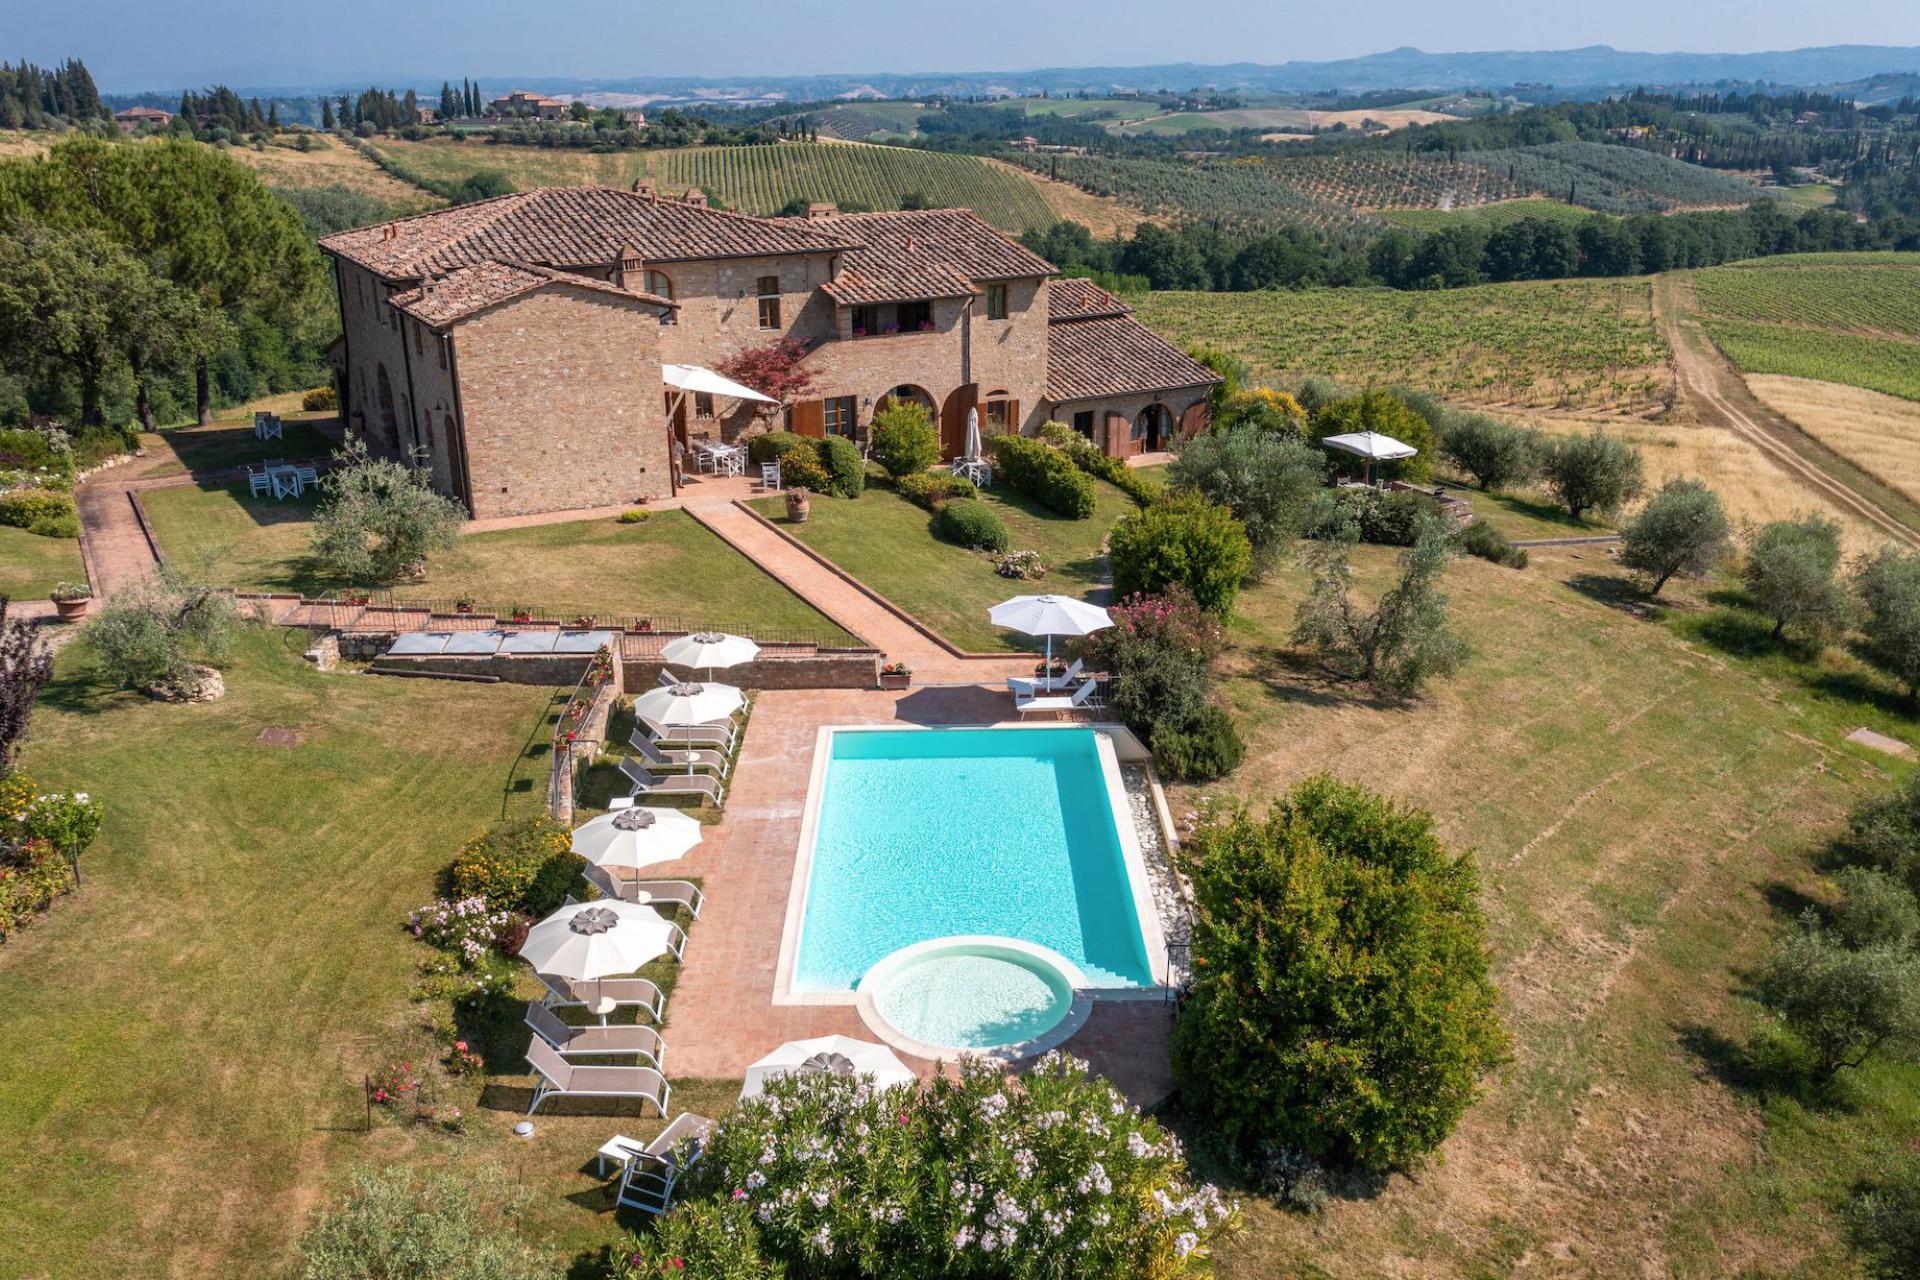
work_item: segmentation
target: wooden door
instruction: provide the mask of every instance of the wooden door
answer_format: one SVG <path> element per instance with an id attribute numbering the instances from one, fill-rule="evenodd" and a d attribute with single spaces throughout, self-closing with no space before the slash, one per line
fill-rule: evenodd
<path id="1" fill-rule="evenodd" d="M 816 399 L 794 403 L 789 410 L 790 429 L 797 434 L 822 439 L 825 435 L 824 420 L 824 401 Z"/>
<path id="2" fill-rule="evenodd" d="M 1207 430 L 1210 424 L 1210 401 L 1202 398 L 1188 407 L 1181 416 L 1181 436 L 1186 439 L 1191 439 Z"/>
<path id="3" fill-rule="evenodd" d="M 958 388 L 948 396 L 940 416 L 941 447 L 943 459 L 951 459 L 960 455 L 964 450 L 968 412 L 978 406 L 979 384 L 969 383 Z"/>
<path id="4" fill-rule="evenodd" d="M 1105 449 L 1111 457 L 1124 457 L 1133 452 L 1131 440 L 1129 419 L 1123 413 L 1109 410 L 1105 417 L 1106 430 Z"/>

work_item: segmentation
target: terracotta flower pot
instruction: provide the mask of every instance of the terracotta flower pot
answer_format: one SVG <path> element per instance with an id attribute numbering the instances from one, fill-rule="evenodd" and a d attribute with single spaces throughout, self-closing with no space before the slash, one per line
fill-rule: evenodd
<path id="1" fill-rule="evenodd" d="M 791 490 L 786 495 L 786 506 L 788 519 L 794 523 L 805 523 L 810 516 L 810 497 L 805 491 Z"/>
<path id="2" fill-rule="evenodd" d="M 907 690 L 910 686 L 912 677 L 910 672 L 884 672 L 879 675 L 879 685 L 882 690 L 895 691 Z"/>
<path id="3" fill-rule="evenodd" d="M 92 602 L 90 597 L 76 600 L 54 600 L 58 618 L 64 621 L 76 621 L 84 617 L 89 611 Z"/>

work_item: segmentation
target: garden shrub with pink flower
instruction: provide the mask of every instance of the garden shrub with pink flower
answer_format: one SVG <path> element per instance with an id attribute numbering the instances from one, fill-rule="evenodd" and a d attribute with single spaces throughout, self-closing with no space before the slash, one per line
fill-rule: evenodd
<path id="1" fill-rule="evenodd" d="M 881 1091 L 856 1078 L 816 1074 L 789 1076 L 721 1122 L 681 1185 L 681 1204 L 623 1261 L 622 1276 L 684 1275 L 689 1280 L 738 1280 L 777 1275 L 992 1278 L 1174 1277 L 1204 1273 L 1215 1241 L 1236 1224 L 1236 1212 L 1213 1187 L 1193 1181 L 1177 1142 L 1078 1061 L 1051 1053 L 1024 1077 L 1010 1081 L 989 1064 L 967 1063 L 959 1080 L 938 1078 L 924 1088 Z"/>

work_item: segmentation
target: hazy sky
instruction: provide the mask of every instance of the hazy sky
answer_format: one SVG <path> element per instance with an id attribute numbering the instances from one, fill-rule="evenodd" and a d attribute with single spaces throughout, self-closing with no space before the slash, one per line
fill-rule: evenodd
<path id="1" fill-rule="evenodd" d="M 1431 51 L 1564 48 L 1603 43 L 1631 50 L 1744 52 L 1830 44 L 1920 44 L 1920 4 L 1912 0 L 1612 0 L 1605 4 L 1550 0 L 1352 0 L 1342 3 L 1253 0 L 856 0 L 590 0 L 170 0 L 0 1 L 0 57 L 47 61 L 78 54 L 110 92 L 221 81 L 247 85 L 415 76 L 573 75 L 590 77 L 1005 69 L 1106 64 L 1312 60 L 1353 56 L 1408 44 Z"/>

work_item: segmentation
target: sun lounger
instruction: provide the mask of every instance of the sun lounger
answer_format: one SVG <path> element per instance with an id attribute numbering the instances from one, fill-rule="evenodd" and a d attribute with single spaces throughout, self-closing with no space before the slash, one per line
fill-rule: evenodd
<path id="1" fill-rule="evenodd" d="M 732 719 L 695 726 L 668 726 L 637 716 L 635 723 L 657 742 L 666 745 L 704 746 L 730 751 L 734 745 L 738 727 Z"/>
<path id="2" fill-rule="evenodd" d="M 582 870 L 583 877 L 605 897 L 652 905 L 682 907 L 694 918 L 698 920 L 705 898 L 699 887 L 686 880 L 627 880 L 616 878 L 607 869 L 591 865 Z"/>
<path id="3" fill-rule="evenodd" d="M 615 1007 L 632 1007 L 645 1011 L 655 1024 L 664 1020 L 665 998 L 658 986 L 648 979 L 633 977 L 597 979 L 584 985 L 599 1001 L 612 1000 Z M 541 1002 L 550 1008 L 585 1007 L 590 1002 L 566 980 L 536 973 L 536 978 L 548 990 Z"/>
<path id="4" fill-rule="evenodd" d="M 1030 697 L 1039 694 L 1053 693 L 1073 688 L 1083 674 L 1083 660 L 1076 659 L 1061 675 L 1052 677 L 1025 678 L 1009 676 L 1006 687 L 1017 697 Z"/>
<path id="5" fill-rule="evenodd" d="M 552 1009 L 539 1001 L 528 1003 L 525 1023 L 533 1032 L 563 1056 L 628 1055 L 642 1057 L 656 1070 L 661 1069 L 665 1048 L 663 1039 L 653 1027 L 638 1025 L 599 1025 L 573 1026 L 564 1022 Z"/>
<path id="6" fill-rule="evenodd" d="M 558 1097 L 633 1098 L 652 1104 L 663 1118 L 666 1114 L 672 1088 L 660 1071 L 653 1068 L 638 1066 L 581 1066 L 569 1062 L 545 1040 L 536 1035 L 527 1047 L 526 1060 L 540 1078 L 528 1111 L 531 1115 L 546 1099 Z"/>
<path id="7" fill-rule="evenodd" d="M 1088 679 L 1070 695 L 1039 695 L 1016 699 L 1016 709 L 1023 718 L 1030 712 L 1069 712 L 1080 709 L 1091 697 L 1097 685 L 1096 680 Z"/>
<path id="8" fill-rule="evenodd" d="M 682 1171 L 699 1159 L 706 1139 L 714 1127 L 714 1121 L 691 1113 L 681 1113 L 647 1144 L 629 1148 L 616 1196 L 617 1205 L 656 1215 L 664 1213 L 669 1207 L 675 1184 Z"/>
<path id="9" fill-rule="evenodd" d="M 719 751 L 702 748 L 663 748 L 657 741 L 647 736 L 637 724 L 628 737 L 629 745 L 651 769 L 660 770 L 685 771 L 690 768 L 711 770 L 724 779 L 729 771 L 729 763 L 726 756 Z"/>
<path id="10" fill-rule="evenodd" d="M 708 775 L 675 773 L 656 775 L 631 758 L 618 761 L 617 769 L 632 785 L 631 795 L 637 798 L 642 795 L 698 795 L 718 806 L 724 802 L 724 787 L 720 781 Z"/>

